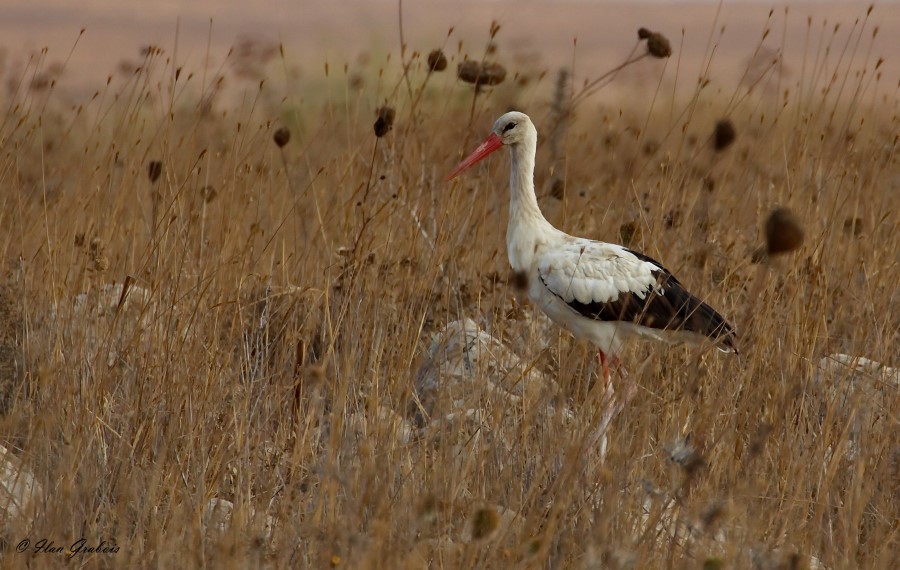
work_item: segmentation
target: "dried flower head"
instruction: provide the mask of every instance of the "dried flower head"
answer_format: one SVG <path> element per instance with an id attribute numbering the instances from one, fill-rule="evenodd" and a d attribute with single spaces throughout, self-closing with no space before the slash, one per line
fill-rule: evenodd
<path id="1" fill-rule="evenodd" d="M 799 248 L 803 244 L 804 232 L 798 219 L 788 208 L 777 208 L 770 213 L 765 223 L 766 247 L 769 256 L 791 252 Z"/>
<path id="2" fill-rule="evenodd" d="M 479 62 L 472 60 L 467 60 L 459 64 L 457 76 L 463 81 L 478 86 L 492 86 L 500 84 L 505 80 L 506 74 L 506 69 L 501 65 L 497 63 L 483 62 Z"/>
<path id="3" fill-rule="evenodd" d="M 736 137 L 736 131 L 732 122 L 728 119 L 720 119 L 716 124 L 714 129 L 713 138 L 714 149 L 718 152 L 728 148 L 734 141 Z"/>
<path id="4" fill-rule="evenodd" d="M 428 523 L 432 522 L 436 520 L 439 508 L 439 503 L 435 496 L 431 494 L 426 494 L 420 501 L 417 506 L 416 513 L 418 518 L 422 521 Z"/>
<path id="5" fill-rule="evenodd" d="M 89 269 L 92 271 L 102 272 L 108 269 L 109 265 L 109 261 L 105 254 L 105 246 L 100 238 L 96 237 L 91 240 L 89 251 L 90 259 Z"/>
<path id="6" fill-rule="evenodd" d="M 773 428 L 772 424 L 766 422 L 759 425 L 756 432 L 751 439 L 749 443 L 749 453 L 751 457 L 757 457 L 764 449 L 767 441 L 774 428 Z"/>
<path id="7" fill-rule="evenodd" d="M 525 292 L 528 288 L 528 276 L 526 272 L 522 271 L 514 271 L 511 273 L 511 277 L 510 281 L 514 289 L 520 292 Z"/>
<path id="8" fill-rule="evenodd" d="M 630 221 L 621 225 L 619 229 L 619 236 L 621 243 L 627 247 L 633 245 L 641 240 L 642 234 L 640 225 L 634 221 Z"/>
<path id="9" fill-rule="evenodd" d="M 726 503 L 720 500 L 716 500 L 709 504 L 700 514 L 700 521 L 704 526 L 705 529 L 710 529 L 720 521 L 725 516 L 727 508 Z"/>
<path id="10" fill-rule="evenodd" d="M 162 162 L 154 160 L 149 162 L 148 167 L 148 177 L 153 184 L 160 178 L 162 171 Z"/>
<path id="11" fill-rule="evenodd" d="M 647 51 L 651 56 L 662 59 L 670 57 L 672 53 L 670 42 L 665 36 L 658 32 L 653 32 L 644 27 L 638 29 L 638 36 L 640 40 L 647 40 Z"/>
<path id="12" fill-rule="evenodd" d="M 290 140 L 291 136 L 290 130 L 286 127 L 280 127 L 275 131 L 273 135 L 273 139 L 276 145 L 280 148 L 282 148 L 288 144 Z"/>
<path id="13" fill-rule="evenodd" d="M 201 197 L 205 203 L 209 203 L 213 201 L 217 196 L 217 192 L 212 185 L 206 185 L 201 188 L 200 193 Z"/>
<path id="14" fill-rule="evenodd" d="M 395 116 L 395 111 L 392 107 L 384 106 L 376 110 L 377 116 L 374 126 L 374 130 L 376 137 L 382 137 L 389 132 L 392 128 Z"/>
<path id="15" fill-rule="evenodd" d="M 565 182 L 562 178 L 558 176 L 554 176 L 550 185 L 550 195 L 554 198 L 558 200 L 564 199 L 565 195 Z"/>
<path id="16" fill-rule="evenodd" d="M 859 217 L 849 217 L 845 219 L 843 228 L 844 232 L 855 237 L 859 237 L 862 233 L 863 229 L 863 220 Z"/>
<path id="17" fill-rule="evenodd" d="M 682 211 L 677 208 L 671 210 L 665 215 L 663 220 L 664 224 L 667 228 L 677 228 L 681 226 L 683 217 Z"/>
<path id="18" fill-rule="evenodd" d="M 473 540 L 484 540 L 488 539 L 495 533 L 499 526 L 500 520 L 500 516 L 495 509 L 488 507 L 477 509 L 472 518 L 471 525 L 471 535 Z"/>
<path id="19" fill-rule="evenodd" d="M 433 72 L 439 72 L 444 71 L 447 67 L 448 62 L 446 57 L 442 50 L 438 49 L 434 49 L 429 53 L 427 57 L 428 69 Z"/>

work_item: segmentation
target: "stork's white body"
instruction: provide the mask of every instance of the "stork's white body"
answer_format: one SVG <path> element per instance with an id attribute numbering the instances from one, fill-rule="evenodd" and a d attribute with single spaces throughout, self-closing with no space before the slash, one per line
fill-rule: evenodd
<path id="1" fill-rule="evenodd" d="M 513 270 L 527 279 L 529 297 L 550 319 L 576 336 L 590 341 L 603 353 L 614 356 L 629 337 L 643 337 L 672 342 L 714 340 L 723 350 L 736 352 L 733 329 L 717 312 L 688 293 L 672 275 L 654 260 L 618 245 L 571 236 L 553 227 L 544 217 L 537 203 L 533 182 L 537 132 L 529 118 L 522 113 L 512 112 L 504 115 L 495 123 L 492 135 L 451 174 L 450 178 L 474 164 L 501 146 L 508 146 L 511 154 L 509 222 L 507 232 L 508 257 Z"/>

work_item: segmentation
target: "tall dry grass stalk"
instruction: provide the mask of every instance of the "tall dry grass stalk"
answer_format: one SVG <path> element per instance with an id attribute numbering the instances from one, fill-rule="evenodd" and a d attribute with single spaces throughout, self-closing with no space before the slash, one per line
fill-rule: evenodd
<path id="1" fill-rule="evenodd" d="M 558 107 L 557 159 L 565 144 L 565 202 L 541 198 L 548 215 L 570 232 L 615 242 L 625 221 L 633 241 L 729 316 L 753 315 L 736 323 L 742 338 L 740 358 L 637 345 L 621 358 L 639 392 L 611 427 L 605 460 L 588 447 L 597 411 L 591 350 L 550 325 L 517 296 L 505 255 L 506 160 L 498 157 L 452 188 L 441 181 L 461 152 L 509 106 L 548 117 L 551 86 L 514 87 L 542 70 L 514 68 L 499 49 L 489 58 L 508 67 L 506 82 L 476 92 L 440 69 L 462 65 L 466 49 L 404 53 L 402 71 L 364 67 L 354 78 L 327 66 L 315 90 L 294 91 L 267 80 L 276 49 L 243 43 L 227 80 L 177 71 L 158 47 L 145 52 L 142 64 L 114 77 L 92 101 L 72 105 L 63 93 L 20 81 L 1 97 L 0 168 L 3 276 L 0 316 L 1 443 L 35 476 L 33 510 L 7 522 L 3 535 L 3 564 L 57 566 L 61 555 L 16 553 L 20 540 L 46 538 L 67 546 L 79 538 L 118 544 L 118 554 L 75 554 L 88 567 L 570 567 L 891 567 L 897 556 L 898 394 L 887 371 L 821 367 L 819 359 L 836 352 L 896 365 L 900 331 L 897 120 L 895 88 L 872 78 L 879 64 L 865 49 L 867 19 L 842 46 L 843 35 L 810 32 L 808 64 L 799 75 L 777 79 L 773 65 L 724 96 L 708 92 L 705 74 L 692 98 L 667 100 L 676 66 L 666 67 L 648 112 L 647 96 Z M 448 324 L 468 318 L 506 348 L 512 374 L 500 377 L 490 356 L 460 361 L 461 393 L 433 357 L 448 337 L 432 338 Z M 768 213 L 777 206 L 790 207 L 806 239 L 759 275 L 751 260 Z M 726 117 L 737 136 L 725 145 L 722 130 L 710 146 L 712 127 Z M 421 391 L 428 370 L 438 370 L 430 396 Z M 538 186 L 547 184 L 547 168 L 538 169 Z M 243 97 L 224 98 L 229 83 Z M 784 90 L 773 99 L 765 84 Z"/>

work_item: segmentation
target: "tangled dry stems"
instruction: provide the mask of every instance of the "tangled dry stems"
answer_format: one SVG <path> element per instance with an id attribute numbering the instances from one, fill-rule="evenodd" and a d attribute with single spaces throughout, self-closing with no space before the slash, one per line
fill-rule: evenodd
<path id="1" fill-rule="evenodd" d="M 287 110 L 276 87 L 261 85 L 251 109 L 200 96 L 195 104 L 172 85 L 172 111 L 158 112 L 150 65 L 115 86 L 126 97 L 93 103 L 73 113 L 67 105 L 29 106 L 33 93 L 13 93 L 0 131 L 5 237 L 0 342 L 4 444 L 33 472 L 43 489 L 28 520 L 5 528 L 6 557 L 25 527 L 31 536 L 106 538 L 122 546 L 116 566 L 210 565 L 507 567 L 511 564 L 586 567 L 812 564 L 888 568 L 896 551 L 897 389 L 876 370 L 818 366 L 821 357 L 838 352 L 894 364 L 899 340 L 896 109 L 839 98 L 835 90 L 782 103 L 755 94 L 730 102 L 697 97 L 690 114 L 675 115 L 635 102 L 582 105 L 577 114 L 549 114 L 549 97 L 523 101 L 499 87 L 476 99 L 450 75 L 436 73 L 422 93 L 394 90 L 389 125 L 372 132 L 373 98 L 362 89 L 337 100 L 332 89 Z M 545 322 L 518 294 L 505 257 L 506 161 L 499 158 L 453 187 L 440 182 L 453 161 L 511 104 L 537 117 L 540 131 L 565 136 L 565 191 L 540 199 L 549 218 L 570 232 L 615 242 L 624 227 L 633 246 L 663 260 L 684 282 L 736 321 L 745 349 L 741 358 L 637 345 L 621 358 L 640 391 L 611 429 L 605 461 L 583 446 L 596 419 L 597 373 L 591 350 Z M 461 364 L 464 391 L 454 399 L 443 367 L 434 369 L 435 401 L 422 402 L 422 375 L 446 325 L 468 319 L 517 357 L 510 366 L 483 356 L 484 365 Z M 765 267 L 750 263 L 768 213 L 777 206 L 789 206 L 807 237 L 798 250 Z M 702 143 L 726 111 L 740 137 L 714 149 Z M 257 78 L 261 70 L 247 62 L 276 52 L 242 44 L 236 74 Z M 878 391 L 835 392 L 833 387 L 862 374 Z M 447 64 L 433 56 L 408 76 L 417 80 Z M 539 120 L 547 116 L 572 118 L 565 130 Z M 538 188 L 553 175 L 539 166 Z"/>

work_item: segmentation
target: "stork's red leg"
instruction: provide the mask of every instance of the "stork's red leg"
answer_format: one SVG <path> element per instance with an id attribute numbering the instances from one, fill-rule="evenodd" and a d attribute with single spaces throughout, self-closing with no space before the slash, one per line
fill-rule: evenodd
<path id="1" fill-rule="evenodd" d="M 610 382 L 610 373 L 606 354 L 602 350 L 598 350 L 604 377 L 604 378 L 608 386 Z"/>

